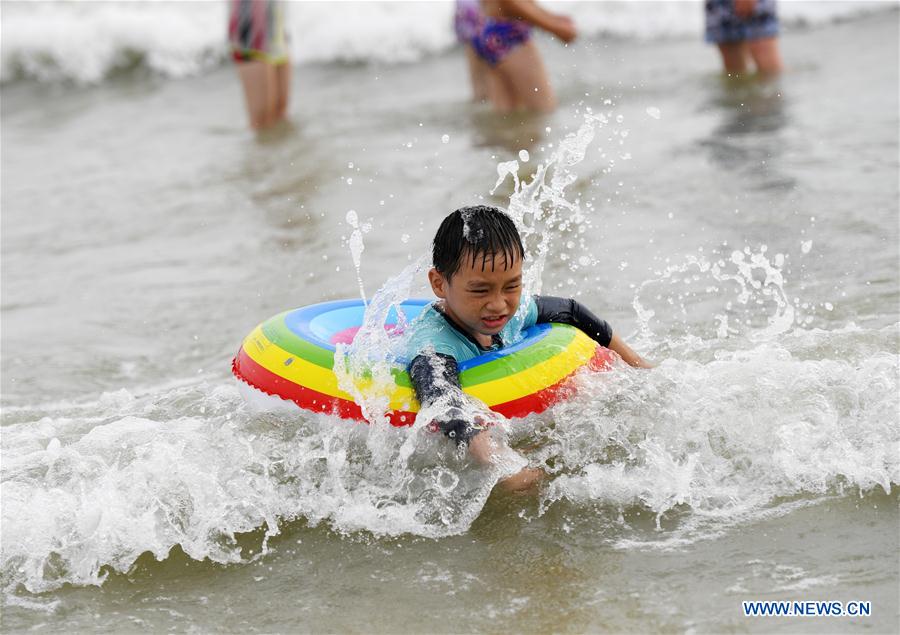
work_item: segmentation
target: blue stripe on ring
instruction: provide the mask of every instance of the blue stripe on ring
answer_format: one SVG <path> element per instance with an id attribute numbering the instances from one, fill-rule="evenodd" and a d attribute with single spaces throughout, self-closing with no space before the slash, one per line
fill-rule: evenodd
<path id="1" fill-rule="evenodd" d="M 552 327 L 551 323 L 542 323 L 529 327 L 522 332 L 523 339 L 511 346 L 494 351 L 488 352 L 471 359 L 458 364 L 459 371 L 462 371 L 509 356 L 535 344 L 546 337 L 549 333 Z"/>
<path id="2" fill-rule="evenodd" d="M 351 327 L 361 325 L 365 309 L 362 300 L 355 299 L 323 302 L 311 305 L 288 312 L 284 318 L 285 326 L 295 335 L 331 352 L 337 350 L 329 339 L 336 333 Z M 509 356 L 535 344 L 546 337 L 552 328 L 550 323 L 535 325 L 524 330 L 523 339 L 511 346 L 485 353 L 469 360 L 459 363 L 458 368 L 462 371 Z M 425 307 L 431 304 L 433 300 L 419 299 L 407 299 L 400 304 L 409 321 L 417 317 Z M 392 308 L 386 323 L 396 322 L 396 311 Z M 405 367 L 409 361 L 401 358 L 396 361 Z"/>
<path id="3" fill-rule="evenodd" d="M 284 318 L 285 326 L 296 336 L 333 352 L 335 347 L 330 340 L 333 335 L 348 328 L 362 325 L 365 308 L 362 300 L 341 300 L 318 303 L 287 312 Z M 410 322 L 432 301 L 424 299 L 409 299 L 401 302 L 401 308 Z M 397 311 L 392 307 L 387 319 L 387 323 L 397 322 Z"/>

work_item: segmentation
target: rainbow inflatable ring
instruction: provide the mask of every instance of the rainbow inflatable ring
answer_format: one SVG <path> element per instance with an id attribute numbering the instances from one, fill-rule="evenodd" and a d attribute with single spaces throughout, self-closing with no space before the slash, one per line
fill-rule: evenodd
<path id="1" fill-rule="evenodd" d="M 349 394 L 340 389 L 333 368 L 336 343 L 349 344 L 362 324 L 365 307 L 361 300 L 345 300 L 321 303 L 278 314 L 256 327 L 245 339 L 232 364 L 233 373 L 237 378 L 264 393 L 292 401 L 303 409 L 334 414 L 349 419 L 365 421 L 361 409 Z M 509 418 L 540 412 L 566 396 L 568 379 L 579 369 L 608 370 L 615 355 L 573 326 L 558 324 L 539 324 L 523 331 L 524 339 L 515 345 L 460 363 L 460 383 L 465 392 L 481 400 L 493 410 Z M 390 393 L 390 422 L 397 426 L 413 425 L 418 407 L 409 375 L 401 359 L 392 371 L 394 385 L 387 388 Z M 399 305 L 407 321 L 411 322 L 432 301 L 410 298 Z M 396 331 L 397 313 L 392 309 L 384 326 L 389 331 Z M 365 378 L 357 386 L 365 391 Z"/>

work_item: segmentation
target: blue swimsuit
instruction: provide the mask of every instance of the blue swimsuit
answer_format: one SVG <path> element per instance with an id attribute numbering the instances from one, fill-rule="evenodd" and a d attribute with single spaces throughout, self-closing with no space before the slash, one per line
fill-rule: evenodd
<path id="1" fill-rule="evenodd" d="M 521 20 L 512 20 L 500 19 L 485 17 L 480 28 L 472 40 L 472 45 L 477 55 L 483 59 L 492 66 L 496 65 L 516 47 L 528 41 L 531 35 L 531 26 Z"/>

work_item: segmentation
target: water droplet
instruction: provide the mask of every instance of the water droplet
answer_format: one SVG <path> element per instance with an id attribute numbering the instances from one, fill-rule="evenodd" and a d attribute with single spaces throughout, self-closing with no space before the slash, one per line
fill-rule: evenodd
<path id="1" fill-rule="evenodd" d="M 523 149 L 521 150 L 520 150 L 518 154 L 519 158 L 522 162 L 528 162 L 530 158 L 529 152 L 527 150 Z"/>
<path id="2" fill-rule="evenodd" d="M 802 241 L 801 244 L 801 251 L 803 254 L 807 254 L 810 252 L 812 245 L 813 240 L 808 240 L 810 241 Z"/>
<path id="3" fill-rule="evenodd" d="M 448 144 L 450 140 L 450 136 L 448 134 L 444 134 L 443 136 L 442 134 L 441 140 L 443 144 Z"/>
<path id="4" fill-rule="evenodd" d="M 401 235 L 401 239 L 400 237 L 402 243 L 408 243 L 410 236 L 410 235 L 405 233 Z"/>
<path id="5" fill-rule="evenodd" d="M 659 108 L 651 106 L 646 108 L 646 113 L 651 117 L 658 120 L 661 118 L 661 112 Z"/>

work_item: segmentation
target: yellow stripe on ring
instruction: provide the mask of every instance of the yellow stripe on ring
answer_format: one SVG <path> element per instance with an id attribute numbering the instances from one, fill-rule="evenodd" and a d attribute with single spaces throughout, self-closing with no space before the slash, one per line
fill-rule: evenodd
<path id="1" fill-rule="evenodd" d="M 586 335 L 579 332 L 565 350 L 545 361 L 513 375 L 468 387 L 464 391 L 490 406 L 504 403 L 531 395 L 556 384 L 588 362 L 595 353 L 596 343 Z M 333 371 L 311 363 L 281 348 L 269 340 L 258 325 L 244 340 L 243 347 L 252 360 L 270 372 L 288 381 L 335 398 L 354 401 L 353 397 L 339 388 L 336 376 Z M 412 389 L 395 385 L 391 386 L 390 409 L 417 413 L 419 408 Z M 372 390 L 372 379 L 356 381 L 356 386 L 363 392 Z"/>
<path id="2" fill-rule="evenodd" d="M 588 362 L 594 354 L 597 345 L 591 338 L 579 332 L 565 350 L 547 360 L 516 374 L 506 377 L 468 387 L 465 392 L 479 399 L 489 406 L 504 403 L 531 395 L 556 384 Z"/>
<path id="3" fill-rule="evenodd" d="M 243 347 L 246 353 L 258 364 L 270 372 L 292 383 L 311 389 L 329 396 L 354 402 L 354 398 L 339 388 L 337 378 L 332 370 L 311 363 L 300 357 L 281 348 L 272 342 L 264 335 L 261 326 L 257 326 L 244 340 Z M 414 412 L 418 410 L 413 390 L 407 387 L 394 385 L 390 386 L 390 409 Z M 360 380 L 355 383 L 362 393 L 372 389 L 373 380 Z"/>

